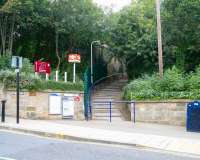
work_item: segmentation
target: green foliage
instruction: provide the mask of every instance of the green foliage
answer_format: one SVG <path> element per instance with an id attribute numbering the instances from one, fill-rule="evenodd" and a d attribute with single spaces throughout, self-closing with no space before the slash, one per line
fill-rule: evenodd
<path id="1" fill-rule="evenodd" d="M 155 0 L 146 1 L 142 0 L 137 2 L 132 2 L 132 5 L 121 12 L 117 21 L 117 25 L 114 26 L 111 33 L 111 43 L 110 43 L 112 50 L 115 54 L 114 56 L 124 60 L 125 64 L 127 67 L 127 71 L 130 79 L 131 78 L 138 76 L 145 72 L 148 73 L 153 71 L 157 65 L 157 61 L 156 57 L 157 53 L 156 40 L 156 23 L 154 11 L 155 11 Z"/>
<path id="2" fill-rule="evenodd" d="M 25 58 L 23 58 L 23 63 L 22 61 L 23 65 L 21 72 L 32 74 L 30 73 L 34 73 L 34 66 L 30 61 L 29 59 Z"/>
<path id="3" fill-rule="evenodd" d="M 51 63 L 54 69 L 57 63 L 55 47 L 56 32 L 59 34 L 58 41 L 58 49 L 61 60 L 60 73 L 67 71 L 70 75 L 72 70 L 72 65 L 66 62 L 66 53 L 80 51 L 82 63 L 77 65 L 77 70 L 79 77 L 82 77 L 84 69 L 88 66 L 90 57 L 90 42 L 98 39 L 109 44 L 110 51 L 102 49 L 103 56 L 109 62 L 113 57 L 126 65 L 129 78 L 133 78 L 138 77 L 146 73 L 150 74 L 156 72 L 158 68 L 157 49 L 156 14 L 155 4 L 155 0 L 142 0 L 132 1 L 132 4 L 118 13 L 110 13 L 105 15 L 102 10 L 95 5 L 91 0 L 61 0 L 57 1 L 47 0 L 12 0 L 6 10 L 10 10 L 8 16 L 9 21 L 15 18 L 13 42 L 13 53 L 27 58 L 32 62 L 36 60 L 42 59 Z M 200 53 L 200 0 L 163 0 L 161 3 L 161 11 L 164 59 L 164 67 L 167 68 L 171 67 L 175 64 L 178 69 L 187 73 L 194 70 L 199 65 L 200 59 L 199 53 Z M 10 62 L 5 62 L 1 57 L 0 62 L 0 69 L 5 69 L 10 67 Z M 160 85 L 175 91 L 173 82 L 168 86 L 163 81 Z M 97 52 L 101 53 L 96 47 L 94 57 L 94 61 L 99 58 Z M 183 89 L 183 84 L 180 82 L 177 87 L 181 92 Z M 31 67 L 27 67 L 23 72 L 32 72 Z M 3 48 L 3 43 L 0 43 L 1 53 Z M 2 0 L 0 4 L 2 6 L 6 0 Z M 6 25 L 7 31 L 11 29 Z"/>
<path id="4" fill-rule="evenodd" d="M 91 0 L 86 0 L 82 1 L 78 0 L 61 0 L 57 1 L 41 0 L 13 0 L 12 11 L 16 13 L 16 17 L 17 21 L 15 26 L 17 26 L 16 32 L 20 34 L 20 38 L 16 36 L 17 41 L 15 41 L 13 48 L 13 53 L 17 54 L 17 51 L 20 56 L 29 58 L 32 62 L 36 60 L 42 59 L 50 62 L 53 69 L 56 68 L 57 62 L 55 41 L 57 32 L 59 34 L 58 41 L 58 49 L 61 60 L 60 72 L 68 71 L 72 72 L 71 65 L 67 63 L 66 56 L 69 52 L 67 51 L 73 52 L 80 51 L 81 55 L 81 63 L 77 65 L 77 73 L 80 78 L 84 69 L 88 65 L 90 53 L 90 45 L 91 41 L 98 39 L 103 40 L 101 30 L 103 30 L 103 18 L 104 16 L 102 10 L 95 5 Z"/>
<path id="5" fill-rule="evenodd" d="M 4 56 L 0 57 L 0 70 L 9 70 L 13 71 L 13 69 L 11 67 L 11 61 L 12 57 L 10 56 Z M 32 63 L 31 63 L 29 59 L 25 58 L 23 58 L 22 66 L 23 66 L 21 70 L 21 72 L 29 74 L 32 73 L 34 73 L 34 67 Z"/>
<path id="6" fill-rule="evenodd" d="M 41 88 L 39 89 L 44 90 L 48 89 L 52 90 L 56 90 L 67 91 L 82 91 L 83 89 L 83 84 L 82 82 L 78 82 L 74 84 L 75 83 L 67 82 L 68 83 L 63 82 L 47 81 L 46 82 L 44 81 L 42 82 L 41 83 Z"/>
<path id="7" fill-rule="evenodd" d="M 20 76 L 20 88 L 23 89 L 31 91 L 40 91 L 49 90 L 68 91 L 82 91 L 83 89 L 83 84 L 82 82 L 72 83 L 68 82 L 68 83 L 63 82 L 47 81 L 41 79 L 33 74 L 21 73 Z M 12 72 L 14 71 L 6 70 L 1 70 L 0 73 L 0 83 L 3 83 L 5 87 L 5 88 L 9 89 L 16 88 L 16 73 Z"/>
<path id="8" fill-rule="evenodd" d="M 158 70 L 157 47 L 156 14 L 155 4 L 155 0 L 141 0 L 137 1 L 132 1 L 132 5 L 126 8 L 116 15 L 118 16 L 115 23 L 111 28 L 110 35 L 110 39 L 107 40 L 112 49 L 113 56 L 117 57 L 125 62 L 127 69 L 128 74 L 130 79 L 141 76 L 146 73 L 150 74 Z M 162 0 L 161 3 L 162 34 L 163 39 L 164 67 L 167 68 L 171 67 L 174 65 L 183 72 L 187 72 L 194 71 L 199 64 L 200 58 L 199 54 L 200 52 L 200 45 L 199 41 L 200 37 L 200 0 Z"/>
<path id="9" fill-rule="evenodd" d="M 0 59 L 0 70 L 9 69 L 11 68 L 11 57 L 9 56 L 1 56 Z"/>
<path id="10" fill-rule="evenodd" d="M 151 77 L 146 75 L 141 78 L 134 80 L 124 88 L 124 98 L 129 100 L 133 99 L 140 100 L 151 100 L 172 99 L 199 99 L 200 97 L 200 66 L 195 73 L 191 73 L 187 75 L 183 74 L 181 71 L 174 67 L 171 69 L 169 69 L 165 71 L 163 79 L 160 79 L 158 75 L 154 73 Z"/>
<path id="11" fill-rule="evenodd" d="M 168 54 L 175 57 L 176 61 L 176 66 L 184 71 L 188 71 L 193 70 L 195 69 L 198 64 L 199 66 L 200 57 L 198 56 L 200 52 L 199 42 L 200 34 L 200 1 L 198 0 L 164 0 L 162 6 L 163 32 L 164 41 L 167 48 L 171 48 L 171 52 L 167 53 Z"/>
<path id="12" fill-rule="evenodd" d="M 200 65 L 196 70 L 196 72 L 194 72 L 190 73 L 190 74 L 187 79 L 187 84 L 186 82 L 187 89 L 192 91 L 193 90 L 200 89 Z"/>

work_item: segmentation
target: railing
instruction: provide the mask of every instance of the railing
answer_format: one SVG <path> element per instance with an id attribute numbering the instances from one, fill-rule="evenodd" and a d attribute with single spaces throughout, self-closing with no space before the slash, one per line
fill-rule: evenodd
<path id="1" fill-rule="evenodd" d="M 90 106 L 91 106 L 91 101 L 92 89 L 94 86 L 95 85 L 91 83 L 91 77 L 90 68 L 87 68 L 84 74 L 84 97 L 85 117 L 87 121 L 88 119 L 92 118 L 92 110 Z M 93 77 L 95 82 L 96 82 L 103 77 L 105 77 L 107 74 L 107 66 L 105 65 L 100 64 L 96 64 L 95 66 L 94 64 L 94 73 Z"/>
<path id="2" fill-rule="evenodd" d="M 135 105 L 135 101 L 94 101 L 93 103 L 101 105 L 103 104 L 104 105 L 108 105 L 109 113 L 109 121 L 112 122 L 112 108 L 113 110 L 112 105 L 115 104 L 127 104 L 131 105 L 131 109 L 130 107 L 131 113 L 131 122 L 132 120 L 135 124 L 136 120 L 136 114 Z"/>
<path id="3" fill-rule="evenodd" d="M 108 80 L 110 78 L 122 76 L 123 78 L 124 74 L 125 73 L 114 73 L 114 74 L 103 77 L 97 80 L 92 84 L 91 85 L 89 89 L 89 93 L 88 91 L 89 95 L 89 99 L 88 108 L 90 108 L 86 110 L 88 111 L 89 109 L 89 114 L 87 115 L 90 115 L 90 119 L 92 119 L 92 94 L 94 90 L 96 85 L 103 81 Z"/>

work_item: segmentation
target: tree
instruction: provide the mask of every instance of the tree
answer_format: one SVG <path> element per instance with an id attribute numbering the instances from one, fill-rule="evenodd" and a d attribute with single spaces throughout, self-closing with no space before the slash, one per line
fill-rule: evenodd
<path id="1" fill-rule="evenodd" d="M 162 5 L 163 23 L 164 34 L 165 40 L 165 44 L 170 52 L 171 56 L 175 57 L 177 67 L 183 71 L 187 71 L 194 70 L 195 68 L 199 63 L 200 59 L 199 55 L 200 51 L 200 29 L 199 31 L 200 25 L 200 1 L 198 0 L 165 0 Z"/>
<path id="2" fill-rule="evenodd" d="M 65 71 L 71 72 L 71 65 L 66 62 L 66 54 L 70 51 L 74 52 L 79 51 L 81 54 L 82 59 L 82 63 L 78 65 L 77 70 L 81 75 L 83 69 L 88 65 L 89 61 L 88 61 L 90 54 L 90 42 L 97 39 L 103 40 L 107 38 L 102 34 L 104 27 L 104 16 L 103 11 L 94 4 L 93 4 L 92 0 L 61 0 L 57 1 L 41 0 L 11 0 L 13 3 L 11 8 L 9 11 L 11 14 L 16 13 L 14 29 L 14 33 L 21 36 L 20 37 L 14 36 L 13 39 L 16 39 L 13 44 L 13 50 L 12 48 L 14 54 L 29 58 L 32 62 L 36 60 L 42 59 L 51 63 L 53 68 L 56 68 Z"/>
<path id="3" fill-rule="evenodd" d="M 153 72 L 158 65 L 157 60 L 156 29 L 155 6 L 155 0 L 147 1 L 143 0 L 138 2 L 133 2 L 131 6 L 126 8 L 122 10 L 119 17 L 118 22 L 114 29 L 112 29 L 111 38 L 112 41 L 110 45 L 113 47 L 113 52 L 123 59 L 125 59 L 128 74 L 130 78 L 141 75 L 141 74 L 149 72 Z"/>
<path id="4" fill-rule="evenodd" d="M 13 43 L 15 31 L 16 13 L 16 12 L 12 10 L 12 6 L 14 2 L 13 0 L 9 0 L 7 1 L 2 1 L 5 3 L 1 3 L 2 7 L 0 9 L 0 35 L 1 39 L 0 54 L 4 56 L 8 54 L 9 55 L 13 54 L 12 53 L 13 47 Z"/>

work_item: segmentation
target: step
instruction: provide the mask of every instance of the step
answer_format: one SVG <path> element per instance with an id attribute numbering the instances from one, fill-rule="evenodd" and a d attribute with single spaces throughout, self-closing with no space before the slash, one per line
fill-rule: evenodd
<path id="1" fill-rule="evenodd" d="M 94 106 L 93 104 L 92 109 L 95 110 L 110 110 L 110 106 L 103 105 L 101 106 Z M 118 109 L 118 110 L 122 107 L 116 106 L 112 106 L 111 110 L 113 110 Z"/>
<path id="2" fill-rule="evenodd" d="M 93 97 L 92 100 L 95 101 L 114 101 L 116 99 L 114 97 L 110 97 L 106 96 L 108 97 Z"/>
<path id="3" fill-rule="evenodd" d="M 93 117 L 94 120 L 103 121 L 108 121 L 109 123 L 110 119 L 109 117 Z M 119 122 L 123 121 L 121 117 L 112 117 L 111 120 L 111 122 L 114 122 L 119 121 Z"/>
<path id="4" fill-rule="evenodd" d="M 107 91 L 116 92 L 120 92 L 120 90 L 116 89 L 110 89 L 104 88 L 100 90 L 103 91 Z"/>
<path id="5" fill-rule="evenodd" d="M 107 108 L 105 107 L 109 108 L 110 106 L 110 104 L 108 103 L 93 103 L 92 106 L 94 108 L 104 108 L 102 107 Z M 119 108 L 119 106 L 123 106 L 124 105 L 115 104 L 111 104 L 111 107 L 114 108 Z"/>
<path id="6" fill-rule="evenodd" d="M 121 100 L 122 92 L 123 87 L 127 84 L 127 80 L 120 80 L 118 81 L 114 81 L 111 83 L 106 83 L 103 85 L 99 86 L 99 88 L 95 90 L 94 90 L 92 98 L 92 105 L 93 119 L 97 120 L 108 121 L 109 123 L 110 119 L 110 101 L 119 101 Z M 112 115 L 112 121 L 121 121 L 123 120 L 121 116 L 122 116 L 120 109 L 122 105 L 121 105 L 117 103 L 112 103 L 111 109 Z"/>
<path id="7" fill-rule="evenodd" d="M 92 115 L 94 116 L 92 117 L 110 117 L 110 113 L 96 113 Z M 112 113 L 112 117 L 121 117 L 121 114 L 119 113 Z"/>
<path id="8" fill-rule="evenodd" d="M 110 109 L 106 108 L 105 109 L 101 109 L 93 108 L 92 110 L 93 114 L 98 113 L 106 113 L 110 112 Z M 112 111 L 112 113 L 120 113 L 121 115 L 121 113 L 118 108 L 113 108 Z"/>
<path id="9" fill-rule="evenodd" d="M 121 92 L 117 93 L 109 92 L 97 92 L 99 93 L 94 93 L 95 96 L 120 96 L 122 93 Z"/>

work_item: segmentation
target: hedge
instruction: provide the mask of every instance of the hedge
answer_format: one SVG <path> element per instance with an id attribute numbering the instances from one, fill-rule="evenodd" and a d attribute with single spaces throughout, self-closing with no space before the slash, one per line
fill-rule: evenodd
<path id="1" fill-rule="evenodd" d="M 31 91 L 39 91 L 50 90 L 69 91 L 82 91 L 83 89 L 83 82 L 79 81 L 81 82 L 74 83 L 68 82 L 67 83 L 63 82 L 49 81 L 43 80 L 33 74 L 28 74 L 23 72 L 21 73 L 20 74 L 20 88 L 23 89 Z M 1 70 L 0 73 L 0 83 L 2 83 L 3 84 L 5 88 L 9 89 L 16 88 L 16 73 L 10 70 Z"/>

